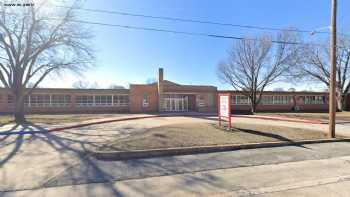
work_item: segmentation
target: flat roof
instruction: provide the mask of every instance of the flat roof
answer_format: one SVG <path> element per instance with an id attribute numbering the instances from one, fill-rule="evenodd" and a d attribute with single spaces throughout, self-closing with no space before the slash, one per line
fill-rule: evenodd
<path id="1" fill-rule="evenodd" d="M 127 94 L 129 93 L 129 89 L 84 89 L 66 88 L 37 88 L 33 90 L 33 93 L 47 92 L 54 93 L 98 93 L 115 94 Z M 10 89 L 6 88 L 0 88 L 0 91 L 10 91 Z"/>

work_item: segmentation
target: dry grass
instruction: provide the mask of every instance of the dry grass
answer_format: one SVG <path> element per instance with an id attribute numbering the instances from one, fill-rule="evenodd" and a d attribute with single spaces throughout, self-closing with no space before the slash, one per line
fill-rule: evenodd
<path id="1" fill-rule="evenodd" d="M 195 124 L 191 123 L 185 124 L 176 124 L 154 128 L 140 134 L 140 133 L 122 139 L 118 139 L 112 142 L 107 143 L 99 149 L 101 150 L 135 150 L 159 148 L 180 147 L 212 145 L 238 144 L 279 141 L 288 141 L 308 139 L 321 139 L 326 137 L 324 133 L 318 131 L 285 127 L 273 127 L 265 125 L 235 124 L 235 128 L 231 130 L 227 130 L 220 128 L 218 128 L 216 124 L 204 123 L 199 123 Z"/>
<path id="2" fill-rule="evenodd" d="M 288 113 L 256 113 L 259 115 L 264 115 L 281 116 L 293 118 L 298 118 L 316 120 L 314 119 L 320 120 L 324 120 L 324 121 L 328 120 L 328 114 L 327 112 L 319 113 L 306 113 L 302 112 L 298 113 L 290 113 L 286 112 Z M 350 112 L 337 112 L 336 115 L 337 120 L 348 121 L 350 120 Z"/>
<path id="3" fill-rule="evenodd" d="M 102 118 L 106 118 L 116 116 L 116 114 L 59 114 L 55 115 L 37 114 L 32 114 L 26 116 L 27 121 L 34 123 L 49 124 L 58 124 L 71 123 L 85 121 Z M 0 125 L 10 123 L 14 121 L 13 116 L 7 115 L 0 115 Z"/>

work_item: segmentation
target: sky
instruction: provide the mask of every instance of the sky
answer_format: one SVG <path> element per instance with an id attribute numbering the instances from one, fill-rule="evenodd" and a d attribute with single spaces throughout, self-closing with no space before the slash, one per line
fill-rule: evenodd
<path id="1" fill-rule="evenodd" d="M 232 45 L 234 41 L 229 39 L 223 39 L 148 31 L 90 25 L 89 27 L 95 36 L 92 43 L 97 52 L 96 66 L 85 72 L 83 76 L 67 74 L 63 76 L 45 79 L 41 85 L 43 87 L 71 87 L 72 83 L 80 80 L 98 84 L 100 88 L 106 88 L 111 84 L 116 84 L 126 86 L 131 83 L 145 83 L 148 79 L 155 78 L 159 67 L 164 68 L 165 79 L 182 84 L 215 85 L 220 89 L 233 89 L 218 79 L 216 69 L 218 62 L 227 57 L 227 51 Z M 174 17 L 221 22 L 226 23 L 271 27 L 278 28 L 295 27 L 299 29 L 315 30 L 321 28 L 326 32 L 330 19 L 330 0 L 200 0 L 86 0 L 82 8 L 100 9 L 148 15 Z M 79 11 L 78 15 L 84 20 L 113 24 L 138 26 L 183 31 L 234 36 L 252 36 L 267 33 L 277 33 L 272 32 L 204 24 L 167 21 L 154 19 Z M 350 0 L 338 0 L 338 30 L 349 33 L 350 29 L 350 14 L 348 10 L 350 6 Z M 272 85 L 269 89 L 280 87 L 286 89 L 293 87 L 299 90 L 317 90 L 325 87 L 314 84 L 294 84 L 282 82 Z M 319 36 L 311 36 L 307 33 L 304 38 L 317 41 L 324 39 Z"/>

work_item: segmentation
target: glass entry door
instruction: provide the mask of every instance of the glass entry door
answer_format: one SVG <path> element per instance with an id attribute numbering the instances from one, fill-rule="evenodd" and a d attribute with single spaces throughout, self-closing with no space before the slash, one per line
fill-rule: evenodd
<path id="1" fill-rule="evenodd" d="M 164 98 L 164 108 L 163 106 L 164 111 L 175 112 L 181 112 L 188 111 L 188 96 L 182 95 L 165 95 Z"/>

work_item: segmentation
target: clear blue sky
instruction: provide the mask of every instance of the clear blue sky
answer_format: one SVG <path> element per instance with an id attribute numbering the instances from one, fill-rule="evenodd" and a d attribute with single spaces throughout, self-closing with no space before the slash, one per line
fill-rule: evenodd
<path id="1" fill-rule="evenodd" d="M 81 80 L 96 82 L 102 87 L 106 87 L 112 83 L 126 86 L 130 83 L 143 83 L 149 78 L 155 77 L 158 67 L 163 67 L 165 71 L 165 78 L 169 80 L 184 84 L 205 84 L 217 86 L 221 89 L 229 89 L 230 87 L 221 83 L 216 74 L 216 66 L 218 62 L 226 57 L 226 52 L 232 44 L 231 40 L 179 35 L 168 33 L 141 31 L 99 26 L 90 26 L 96 36 L 93 42 L 97 50 L 97 67 L 86 72 L 83 79 L 68 75 L 64 79 L 64 83 L 56 83 L 57 78 L 45 80 L 42 86 L 59 87 L 70 87 L 74 81 Z M 214 21 L 226 23 L 274 27 L 296 27 L 302 29 L 315 29 L 329 25 L 330 0 L 192 0 L 87 0 L 83 8 L 102 9 L 129 12 L 140 14 L 175 17 Z M 255 30 L 179 22 L 174 22 L 126 16 L 80 12 L 82 19 L 91 21 L 115 24 L 129 25 L 160 28 L 173 30 L 209 33 L 237 36 L 252 35 L 265 32 Z M 350 29 L 350 15 L 349 11 L 350 1 L 346 0 L 339 0 L 338 19 L 339 29 L 348 33 Z M 295 85 L 301 89 L 311 88 L 302 84 L 294 85 L 281 83 L 274 86 L 287 88 Z"/>

